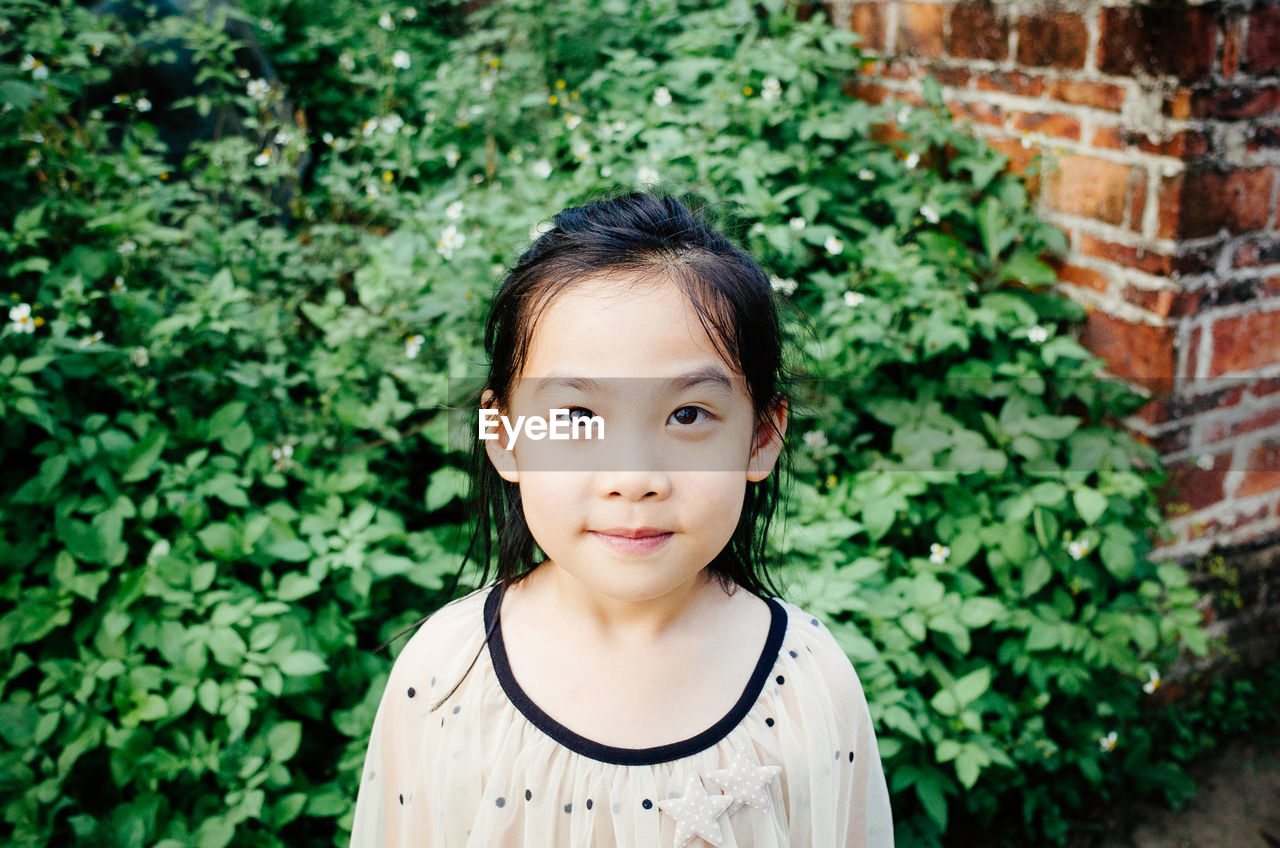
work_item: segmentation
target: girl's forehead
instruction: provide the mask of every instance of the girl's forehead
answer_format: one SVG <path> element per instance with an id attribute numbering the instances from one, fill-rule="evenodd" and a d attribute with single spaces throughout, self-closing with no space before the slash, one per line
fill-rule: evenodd
<path id="1" fill-rule="evenodd" d="M 690 299 L 676 282 L 664 275 L 630 276 L 616 274 L 585 278 L 555 293 L 540 311 L 533 325 L 522 375 L 526 378 L 554 375 L 656 377 L 714 364 L 733 375 L 740 369 L 724 359 Z"/>

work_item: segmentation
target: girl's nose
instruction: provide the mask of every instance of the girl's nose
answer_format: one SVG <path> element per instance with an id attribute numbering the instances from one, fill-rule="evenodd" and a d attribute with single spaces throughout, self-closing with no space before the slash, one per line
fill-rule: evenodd
<path id="1" fill-rule="evenodd" d="M 623 470 L 601 473 L 600 485 L 602 493 L 610 497 L 620 497 L 632 501 L 638 501 L 647 498 L 663 500 L 670 496 L 671 490 L 670 476 L 666 471 L 658 469 L 651 470 Z"/>

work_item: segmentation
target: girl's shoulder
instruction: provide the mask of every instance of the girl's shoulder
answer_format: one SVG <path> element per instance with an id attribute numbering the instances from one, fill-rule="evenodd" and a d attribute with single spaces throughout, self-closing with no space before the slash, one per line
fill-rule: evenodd
<path id="1" fill-rule="evenodd" d="M 804 664 L 812 669 L 814 681 L 820 680 L 823 688 L 833 690 L 843 696 L 860 700 L 864 697 L 861 682 L 850 659 L 829 627 L 815 615 L 789 602 L 773 597 L 786 616 L 786 634 L 780 652 L 794 660 L 805 660 Z"/>
<path id="2" fill-rule="evenodd" d="M 471 592 L 444 605 L 425 619 L 397 656 L 393 673 L 429 669 L 447 672 L 456 661 L 468 663 L 485 638 L 484 603 L 492 586 L 486 586 Z"/>

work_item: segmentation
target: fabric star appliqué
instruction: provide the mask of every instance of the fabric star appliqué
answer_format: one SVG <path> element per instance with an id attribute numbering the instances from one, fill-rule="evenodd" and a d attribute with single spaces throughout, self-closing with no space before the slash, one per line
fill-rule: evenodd
<path id="1" fill-rule="evenodd" d="M 781 767 L 776 765 L 753 766 L 744 753 L 739 752 L 730 768 L 709 772 L 708 782 L 724 791 L 726 797 L 732 798 L 732 802 L 728 810 L 729 814 L 744 806 L 750 806 L 765 812 L 772 811 L 772 803 L 768 794 L 768 787 L 772 781 L 781 771 Z"/>
<path id="2" fill-rule="evenodd" d="M 690 774 L 686 782 L 683 795 L 677 798 L 658 801 L 659 809 L 676 821 L 674 848 L 682 848 L 696 836 L 719 848 L 723 835 L 718 818 L 732 804 L 733 799 L 726 795 L 708 795 L 697 774 Z"/>

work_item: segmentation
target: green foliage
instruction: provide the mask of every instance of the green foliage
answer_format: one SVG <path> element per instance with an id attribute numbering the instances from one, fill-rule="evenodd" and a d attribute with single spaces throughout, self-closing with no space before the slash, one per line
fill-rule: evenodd
<path id="1" fill-rule="evenodd" d="M 796 17 L 780 3 L 568 2 L 556 16 L 530 0 L 486 5 L 465 21 L 451 4 L 412 7 L 259 0 L 246 4 L 282 80 L 271 86 L 237 76 L 217 20 L 101 20 L 78 6 L 4 0 L 0 20 L 21 37 L 0 65 L 0 216 L 0 265 L 14 309 L 0 339 L 0 559 L 6 566 L 0 589 L 0 809 L 17 845 L 343 845 L 365 742 L 390 658 L 371 649 L 437 605 L 461 555 L 461 458 L 447 432 L 450 380 L 479 373 L 481 323 L 492 284 L 544 217 L 615 185 L 693 186 L 732 211 L 726 223 L 774 273 L 796 345 L 795 474 L 779 550 L 792 599 L 826 617 L 857 666 L 870 696 L 904 845 L 937 845 L 943 833 L 1008 825 L 1024 842 L 1061 841 L 1075 812 L 1127 791 L 1182 793 L 1177 761 L 1160 747 L 1143 683 L 1182 649 L 1206 650 L 1194 593 L 1180 568 L 1149 562 L 1159 459 L 1109 423 L 1138 405 L 1070 335 L 1080 310 L 1044 288 L 1062 236 L 1037 221 L 1004 159 L 951 123 L 934 87 L 930 105 L 895 115 L 907 137 L 891 144 L 876 132 L 893 113 L 845 97 L 841 88 L 860 61 L 850 35 Z M 121 86 L 133 66 L 188 49 L 202 86 L 179 106 L 194 115 L 233 113 L 244 133 L 194 143 L 184 163 L 169 162 L 145 93 Z M 309 137 L 287 119 L 286 94 L 312 117 Z"/>

